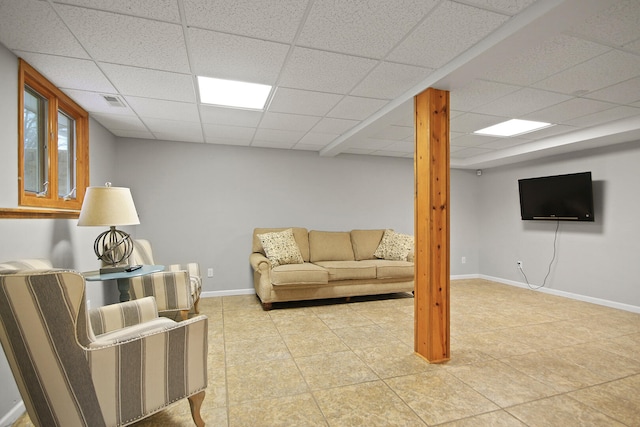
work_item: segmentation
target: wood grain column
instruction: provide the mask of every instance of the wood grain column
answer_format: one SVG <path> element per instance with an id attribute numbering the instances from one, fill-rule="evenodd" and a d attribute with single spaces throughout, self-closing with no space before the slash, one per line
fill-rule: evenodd
<path id="1" fill-rule="evenodd" d="M 450 279 L 449 226 L 450 222 L 449 201 L 450 178 L 449 149 L 449 92 L 430 88 L 414 97 L 415 127 L 415 155 L 414 159 L 415 177 L 415 310 L 414 343 L 415 352 L 432 363 L 444 362 L 450 359 Z"/>

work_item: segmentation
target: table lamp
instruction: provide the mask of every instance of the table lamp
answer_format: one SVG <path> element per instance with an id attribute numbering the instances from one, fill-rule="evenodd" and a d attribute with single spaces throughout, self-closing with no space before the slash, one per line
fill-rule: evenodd
<path id="1" fill-rule="evenodd" d="M 133 251 L 133 242 L 129 234 L 116 228 L 116 226 L 133 225 L 141 224 L 129 188 L 117 187 L 112 187 L 108 181 L 104 187 L 87 187 L 78 222 L 78 226 L 109 226 L 110 229 L 100 234 L 94 242 L 94 251 L 99 260 L 103 262 L 104 267 L 100 269 L 100 274 L 124 271 L 128 266 L 126 261 Z"/>

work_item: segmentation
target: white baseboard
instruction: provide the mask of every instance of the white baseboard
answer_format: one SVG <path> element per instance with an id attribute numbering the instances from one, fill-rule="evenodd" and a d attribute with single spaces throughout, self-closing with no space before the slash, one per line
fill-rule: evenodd
<path id="1" fill-rule="evenodd" d="M 251 288 L 246 289 L 229 290 L 217 291 L 203 291 L 200 296 L 204 298 L 215 297 L 229 296 L 242 295 L 248 295 L 255 294 L 255 289 Z"/>
<path id="2" fill-rule="evenodd" d="M 599 298 L 591 297 L 564 291 L 557 290 L 544 287 L 544 288 L 533 289 L 533 290 L 553 295 L 596 304 L 609 307 L 623 310 L 638 313 L 640 313 L 640 307 Z M 479 275 L 478 277 L 484 279 L 526 289 L 531 289 L 526 283 L 495 277 L 483 275 Z"/>
<path id="3" fill-rule="evenodd" d="M 8 427 L 12 426 L 15 421 L 26 411 L 26 409 L 22 400 L 20 400 L 15 406 L 0 419 L 0 427 Z"/>
<path id="4" fill-rule="evenodd" d="M 450 276 L 450 280 L 458 280 L 471 279 L 475 279 L 480 278 L 480 275 L 476 274 L 468 274 L 464 275 L 452 275 Z"/>

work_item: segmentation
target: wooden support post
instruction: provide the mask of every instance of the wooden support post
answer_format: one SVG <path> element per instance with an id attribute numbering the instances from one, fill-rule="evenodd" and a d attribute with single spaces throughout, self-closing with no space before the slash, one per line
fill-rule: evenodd
<path id="1" fill-rule="evenodd" d="M 449 202 L 449 92 L 430 88 L 414 97 L 415 113 L 415 155 L 414 159 L 415 175 L 415 308 L 414 343 L 415 352 L 432 363 L 444 362 L 450 359 L 450 305 Z"/>

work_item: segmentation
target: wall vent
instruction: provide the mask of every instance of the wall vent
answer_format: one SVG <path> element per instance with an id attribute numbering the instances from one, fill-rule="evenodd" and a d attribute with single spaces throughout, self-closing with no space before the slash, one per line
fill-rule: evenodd
<path id="1" fill-rule="evenodd" d="M 103 94 L 101 95 L 104 99 L 111 107 L 124 108 L 126 107 L 124 103 L 121 98 L 115 95 L 109 95 Z"/>

